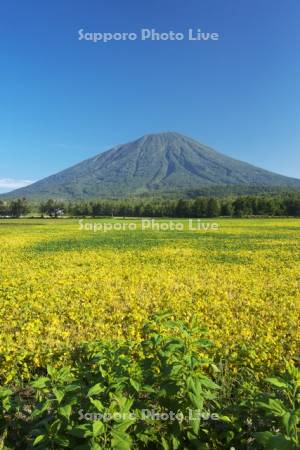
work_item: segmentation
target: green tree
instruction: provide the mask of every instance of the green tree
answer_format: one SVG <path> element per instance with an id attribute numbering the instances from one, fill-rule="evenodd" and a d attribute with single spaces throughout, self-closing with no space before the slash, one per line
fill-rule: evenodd
<path id="1" fill-rule="evenodd" d="M 211 198 L 208 200 L 207 207 L 207 217 L 216 217 L 220 215 L 220 205 L 219 201 L 215 198 Z"/>
<path id="2" fill-rule="evenodd" d="M 10 213 L 12 216 L 13 217 L 18 218 L 30 212 L 30 207 L 25 198 L 20 198 L 22 199 L 17 199 L 12 201 L 10 204 Z"/>

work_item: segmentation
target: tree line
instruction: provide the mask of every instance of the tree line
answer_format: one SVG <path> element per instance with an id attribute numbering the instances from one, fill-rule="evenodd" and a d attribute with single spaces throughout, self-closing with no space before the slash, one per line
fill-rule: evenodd
<path id="1" fill-rule="evenodd" d="M 223 216 L 228 217 L 267 216 L 289 216 L 300 217 L 300 193 L 295 193 L 283 195 L 252 195 L 223 198 L 209 197 L 198 197 L 194 199 L 164 200 L 145 200 L 135 199 L 78 201 L 68 202 L 51 199 L 38 203 L 30 203 L 24 198 L 8 201 L 0 201 L 0 217 L 12 217 L 16 218 L 30 214 L 38 214 L 42 217 L 48 217 L 72 216 L 76 217 L 91 216 L 97 217 L 104 216 L 153 217 L 190 218 L 213 217 Z"/>

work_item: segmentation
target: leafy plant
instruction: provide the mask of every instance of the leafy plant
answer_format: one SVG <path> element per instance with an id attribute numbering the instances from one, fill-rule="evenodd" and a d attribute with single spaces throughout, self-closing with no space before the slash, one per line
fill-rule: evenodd
<path id="1" fill-rule="evenodd" d="M 257 406 L 264 411 L 269 421 L 269 430 L 256 433 L 256 440 L 267 449 L 272 450 L 297 450 L 300 446 L 300 370 L 289 363 L 287 367 L 287 371 L 283 377 L 273 377 L 266 380 L 275 390 L 275 394 L 265 396 L 262 400 L 258 401 Z"/>
<path id="2" fill-rule="evenodd" d="M 75 350 L 71 358 L 72 364 L 59 368 L 49 366 L 32 381 L 17 388 L 1 387 L 0 392 L 0 449 L 73 450 L 177 450 L 181 449 L 216 450 L 221 448 L 235 450 L 265 449 L 274 450 L 294 450 L 299 448 L 299 392 L 300 380 L 299 369 L 289 365 L 285 376 L 266 379 L 271 389 L 268 394 L 261 394 L 255 402 L 256 390 L 244 383 L 235 391 L 231 388 L 230 395 L 224 391 L 228 385 L 223 373 L 210 358 L 212 344 L 207 338 L 207 333 L 194 318 L 188 323 L 176 321 L 169 312 L 150 317 L 140 329 L 140 341 L 97 341 L 84 344 Z M 243 388 L 244 394 L 239 401 L 233 396 Z M 256 413 L 262 410 L 266 413 L 262 416 Z"/>
<path id="3" fill-rule="evenodd" d="M 74 352 L 72 366 L 58 369 L 48 366 L 45 374 L 35 379 L 29 387 L 34 395 L 29 419 L 23 425 L 23 436 L 16 443 L 8 432 L 7 424 L 11 419 L 4 413 L 10 409 L 12 390 L 2 390 L 3 403 L 3 439 L 14 444 L 16 448 L 57 449 L 69 448 L 98 450 L 111 448 L 118 450 L 161 448 L 168 449 L 191 448 L 200 448 L 203 442 L 209 442 L 209 420 L 202 418 L 217 410 L 217 395 L 219 387 L 212 379 L 210 375 L 216 372 L 217 368 L 207 356 L 207 350 L 212 344 L 205 337 L 206 332 L 193 320 L 189 325 L 173 320 L 171 314 L 162 314 L 151 317 L 141 329 L 141 342 L 96 342 L 85 344 Z"/>

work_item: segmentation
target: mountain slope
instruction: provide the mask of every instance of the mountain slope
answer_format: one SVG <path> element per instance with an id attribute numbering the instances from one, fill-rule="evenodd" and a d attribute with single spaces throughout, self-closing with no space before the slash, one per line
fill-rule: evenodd
<path id="1" fill-rule="evenodd" d="M 300 187 L 300 180 L 279 175 L 231 158 L 178 133 L 169 132 L 147 135 L 130 143 L 118 146 L 56 174 L 39 181 L 29 186 L 11 192 L 5 197 L 50 198 L 48 197 L 71 199 L 103 197 L 102 198 L 133 196 L 158 192 L 169 192 L 173 191 L 182 192 L 207 186 L 222 185 L 293 187 Z"/>

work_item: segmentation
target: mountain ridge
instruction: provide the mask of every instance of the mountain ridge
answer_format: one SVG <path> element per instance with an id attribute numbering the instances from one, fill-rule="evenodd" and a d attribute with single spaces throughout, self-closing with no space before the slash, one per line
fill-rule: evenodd
<path id="1" fill-rule="evenodd" d="M 66 199 L 113 198 L 147 195 L 171 191 L 180 192 L 212 186 L 244 186 L 291 187 L 300 188 L 300 180 L 277 174 L 225 155 L 195 140 L 176 132 L 163 132 L 155 134 L 148 134 L 126 144 L 117 145 L 111 149 L 87 159 L 53 175 L 49 176 L 30 185 L 2 195 L 8 198 L 13 198 L 23 196 L 30 199 L 55 198 Z"/>

